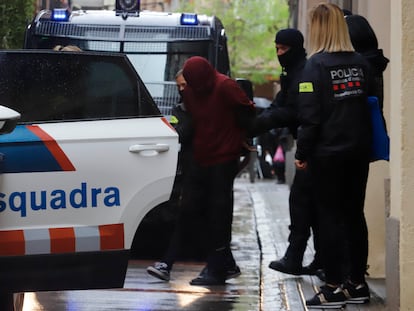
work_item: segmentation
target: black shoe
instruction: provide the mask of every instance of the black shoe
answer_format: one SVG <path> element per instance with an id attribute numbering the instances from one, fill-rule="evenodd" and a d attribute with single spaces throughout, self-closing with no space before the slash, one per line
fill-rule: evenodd
<path id="1" fill-rule="evenodd" d="M 269 267 L 270 268 L 274 270 L 288 274 L 297 275 L 301 275 L 302 273 L 302 267 L 300 264 L 290 261 L 285 257 L 284 257 L 279 260 L 277 260 L 270 262 Z"/>
<path id="2" fill-rule="evenodd" d="M 162 262 L 157 262 L 152 266 L 147 267 L 147 273 L 161 280 L 166 281 L 168 282 L 170 279 L 170 272 L 166 263 Z"/>
<path id="3" fill-rule="evenodd" d="M 314 260 L 308 265 L 304 267 L 303 266 L 302 274 L 305 275 L 316 275 L 321 281 L 325 281 L 325 275 L 324 271 L 319 263 Z"/>
<path id="4" fill-rule="evenodd" d="M 225 278 L 227 279 L 225 280 L 236 278 L 240 276 L 241 275 L 241 271 L 238 265 L 233 266 L 235 267 L 229 268 L 227 269 Z"/>
<path id="5" fill-rule="evenodd" d="M 199 286 L 208 286 L 221 285 L 225 285 L 225 279 L 224 277 L 220 277 L 209 274 L 207 270 L 203 269 L 199 276 L 194 279 L 190 281 L 190 285 Z"/>
<path id="6" fill-rule="evenodd" d="M 312 298 L 306 301 L 306 307 L 309 309 L 340 309 L 346 306 L 347 299 L 341 287 L 331 287 L 326 285 L 321 287 L 319 292 Z"/>
<path id="7" fill-rule="evenodd" d="M 233 266 L 235 267 L 229 268 L 226 271 L 225 280 L 236 278 L 241 275 L 241 271 L 238 265 Z M 200 276 L 209 274 L 208 273 L 208 269 L 207 266 L 205 266 L 200 273 Z"/>
<path id="8" fill-rule="evenodd" d="M 316 275 L 317 271 L 323 268 L 322 267 L 322 266 L 314 260 L 308 265 L 303 267 L 303 274 L 306 275 Z"/>
<path id="9" fill-rule="evenodd" d="M 326 280 L 326 278 L 325 273 L 323 269 L 318 269 L 315 274 L 321 281 L 325 282 Z"/>
<path id="10" fill-rule="evenodd" d="M 343 285 L 343 291 L 347 299 L 346 302 L 348 304 L 362 304 L 369 303 L 370 299 L 370 293 L 368 285 L 365 283 L 363 283 L 355 285 L 348 281 Z"/>

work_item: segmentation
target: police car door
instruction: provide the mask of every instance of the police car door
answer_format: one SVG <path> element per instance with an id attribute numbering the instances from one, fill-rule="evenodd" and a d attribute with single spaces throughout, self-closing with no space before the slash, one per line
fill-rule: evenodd
<path id="1" fill-rule="evenodd" d="M 12 133 L 0 136 L 0 255 L 19 255 L 91 252 L 129 249 L 138 224 L 149 210 L 169 198 L 175 174 L 178 148 L 178 136 L 160 113 L 139 77 L 125 56 L 94 53 L 73 52 L 31 51 L 0 51 L 0 103 L 21 113 L 21 121 Z"/>

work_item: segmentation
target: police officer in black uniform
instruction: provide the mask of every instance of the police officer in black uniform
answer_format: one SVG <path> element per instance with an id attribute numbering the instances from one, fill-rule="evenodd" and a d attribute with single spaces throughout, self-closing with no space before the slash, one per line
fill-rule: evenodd
<path id="1" fill-rule="evenodd" d="M 253 130 L 254 134 L 262 133 L 273 128 L 277 128 L 288 127 L 295 138 L 298 126 L 297 109 L 297 99 L 298 95 L 297 82 L 306 62 L 306 52 L 303 46 L 304 41 L 302 33 L 295 29 L 282 29 L 276 35 L 275 41 L 279 63 L 281 64 L 283 71 L 280 77 L 281 89 L 269 108 L 264 110 L 257 118 Z M 317 240 L 315 237 L 317 233 L 315 219 L 313 195 L 311 188 L 311 181 L 306 170 L 297 170 L 292 185 L 289 199 L 290 217 L 291 222 L 290 226 L 289 245 L 284 255 L 281 259 L 270 262 L 269 267 L 280 272 L 296 275 L 307 274 L 317 274 L 322 277 L 317 251 L 313 261 L 308 267 L 302 267 L 302 262 L 307 243 L 311 233 L 311 227 L 314 235 L 314 239 L 315 251 L 318 247 Z"/>

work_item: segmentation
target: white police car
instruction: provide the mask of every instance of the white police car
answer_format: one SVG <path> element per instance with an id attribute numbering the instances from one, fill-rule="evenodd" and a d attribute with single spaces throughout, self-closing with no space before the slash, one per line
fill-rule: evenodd
<path id="1" fill-rule="evenodd" d="M 90 52 L 58 52 L 42 50 L 22 50 L 18 51 L 0 51 L 0 104 L 14 110 L 0 109 L 0 131 L 9 132 L 20 115 L 20 119 L 14 131 L 0 136 L 0 292 L 13 292 L 46 290 L 106 288 L 123 286 L 131 244 L 141 220 L 153 208 L 169 198 L 175 174 L 179 146 L 177 134 L 160 112 L 128 58 L 122 54 Z"/>

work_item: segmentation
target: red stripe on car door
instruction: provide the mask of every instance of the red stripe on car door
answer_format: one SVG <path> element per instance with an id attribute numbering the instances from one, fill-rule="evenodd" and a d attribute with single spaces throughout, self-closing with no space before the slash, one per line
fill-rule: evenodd
<path id="1" fill-rule="evenodd" d="M 75 171 L 75 168 L 64 152 L 53 138 L 39 127 L 37 126 L 27 126 L 28 129 L 33 132 L 36 136 L 40 138 L 56 160 L 64 171 Z"/>

